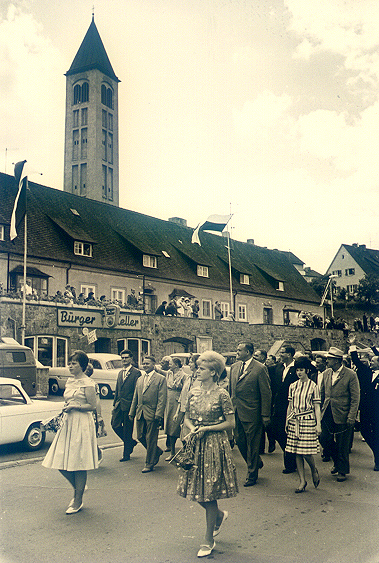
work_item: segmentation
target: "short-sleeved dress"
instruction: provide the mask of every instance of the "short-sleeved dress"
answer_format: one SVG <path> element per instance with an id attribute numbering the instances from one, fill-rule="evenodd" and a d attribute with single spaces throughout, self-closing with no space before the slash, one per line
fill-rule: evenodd
<path id="1" fill-rule="evenodd" d="M 316 403 L 320 403 L 320 399 L 318 387 L 311 379 L 304 382 L 298 380 L 290 385 L 288 398 L 292 403 L 292 409 L 287 421 L 287 439 L 285 451 L 302 455 L 313 455 L 319 453 L 319 443 L 316 428 L 316 420 L 314 406 Z"/>
<path id="2" fill-rule="evenodd" d="M 180 473 L 177 490 L 179 495 L 198 502 L 207 502 L 224 498 L 228 498 L 236 496 L 238 489 L 236 470 L 232 457 L 232 453 L 226 431 L 208 431 L 201 437 L 196 437 L 194 448 L 194 466 L 188 471 L 179 468 Z M 195 387 L 190 390 L 187 402 L 186 411 L 192 423 L 196 426 L 205 426 L 218 424 L 225 420 L 226 415 L 233 415 L 234 411 L 229 394 L 226 390 L 219 387 L 208 392 L 204 391 L 201 387 Z"/>
<path id="3" fill-rule="evenodd" d="M 98 453 L 94 417 L 92 411 L 86 411 L 72 410 L 64 414 L 62 426 L 58 431 L 42 463 L 43 467 L 69 471 L 90 470 L 98 468 Z M 95 388 L 95 383 L 86 376 L 80 379 L 70 378 L 67 381 L 64 393 L 64 398 L 66 403 L 74 402 L 84 404 L 88 402 L 85 395 L 85 387 L 91 387 Z"/>

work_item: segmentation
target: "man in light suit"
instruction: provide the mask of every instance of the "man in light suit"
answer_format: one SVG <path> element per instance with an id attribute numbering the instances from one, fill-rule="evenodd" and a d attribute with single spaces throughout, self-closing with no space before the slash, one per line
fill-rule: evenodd
<path id="1" fill-rule="evenodd" d="M 229 388 L 232 401 L 235 411 L 236 426 L 234 431 L 236 443 L 247 465 L 247 477 L 244 486 L 255 486 L 258 476 L 258 470 L 264 466 L 259 454 L 263 427 L 270 423 L 271 407 L 271 394 L 270 383 L 267 368 L 253 358 L 254 350 L 253 343 L 247 342 L 238 344 L 236 357 L 237 361 L 231 366 Z"/>
<path id="2" fill-rule="evenodd" d="M 120 354 L 122 362 L 123 368 L 118 375 L 114 397 L 112 414 L 111 419 L 111 425 L 114 431 L 124 443 L 123 455 L 119 462 L 125 462 L 129 460 L 134 447 L 138 443 L 132 438 L 133 424 L 129 417 L 129 412 L 131 405 L 137 381 L 141 374 L 141 372 L 133 366 L 133 354 L 128 350 L 123 350 Z"/>
<path id="3" fill-rule="evenodd" d="M 321 445 L 330 453 L 334 463 L 331 473 L 337 476 L 337 482 L 345 481 L 350 470 L 349 465 L 349 453 L 352 434 L 359 406 L 360 396 L 359 382 L 356 373 L 343 365 L 343 352 L 335 347 L 331 347 L 326 357 L 327 368 L 324 372 L 321 387 L 321 424 L 322 430 L 320 438 Z"/>
<path id="4" fill-rule="evenodd" d="M 162 424 L 167 398 L 167 387 L 166 378 L 155 371 L 155 358 L 151 356 L 146 356 L 143 361 L 142 365 L 144 372 L 137 382 L 129 415 L 131 422 L 136 417 L 137 438 L 146 449 L 146 455 L 145 466 L 142 470 L 143 473 L 153 472 L 154 466 L 158 463 L 160 455 L 164 452 L 157 445 L 159 430 Z"/>

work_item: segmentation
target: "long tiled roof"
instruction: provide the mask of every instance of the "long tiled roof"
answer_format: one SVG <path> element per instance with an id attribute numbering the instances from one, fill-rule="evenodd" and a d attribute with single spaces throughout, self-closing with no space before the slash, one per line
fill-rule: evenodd
<path id="1" fill-rule="evenodd" d="M 28 254 L 36 258 L 63 261 L 88 268 L 147 275 L 152 278 L 193 285 L 225 290 L 229 289 L 229 275 L 227 242 L 224 237 L 206 232 L 200 233 L 202 247 L 191 243 L 193 229 L 146 215 L 29 182 L 28 195 Z M 320 299 L 282 252 L 232 240 L 231 258 L 233 277 L 233 289 L 241 293 L 262 295 L 318 304 Z M 3 203 L 3 214 L 10 219 L 16 191 L 13 177 L 0 173 L 0 199 Z M 93 243 L 93 258 L 73 255 L 73 239 Z M 22 229 L 20 235 L 10 244 L 8 234 L 5 241 L 0 243 L 0 251 L 22 253 L 23 238 Z M 142 254 L 158 256 L 158 269 L 153 269 L 142 266 Z M 197 264 L 209 267 L 209 278 L 197 276 Z M 250 275 L 250 285 L 240 284 L 240 274 Z M 284 283 L 284 291 L 277 291 L 279 281 Z"/>
<path id="2" fill-rule="evenodd" d="M 66 75 L 70 75 L 94 69 L 97 69 L 114 80 L 119 81 L 119 80 L 115 74 L 98 31 L 95 23 L 93 19 L 74 59 L 69 70 L 67 71 Z"/>

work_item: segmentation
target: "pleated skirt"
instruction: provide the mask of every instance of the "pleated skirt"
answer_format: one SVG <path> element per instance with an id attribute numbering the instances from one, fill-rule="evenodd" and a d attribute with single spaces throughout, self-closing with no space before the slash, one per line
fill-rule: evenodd
<path id="1" fill-rule="evenodd" d="M 224 430 L 220 432 L 207 432 L 203 437 L 196 440 L 194 450 L 194 466 L 189 472 L 179 468 L 179 477 L 177 489 L 178 494 L 191 500 L 199 502 L 207 502 L 220 499 L 233 497 L 237 495 L 238 491 L 237 475 L 227 434 Z"/>
<path id="2" fill-rule="evenodd" d="M 96 433 L 94 420 L 92 412 L 85 412 L 74 410 L 66 413 L 61 427 L 58 431 L 41 465 L 47 468 L 69 471 L 90 470 L 98 468 L 98 457 Z"/>

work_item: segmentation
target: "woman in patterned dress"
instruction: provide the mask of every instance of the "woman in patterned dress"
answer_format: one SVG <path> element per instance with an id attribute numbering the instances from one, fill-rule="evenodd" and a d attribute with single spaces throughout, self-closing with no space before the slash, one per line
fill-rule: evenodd
<path id="1" fill-rule="evenodd" d="M 96 400 L 95 383 L 84 373 L 88 364 L 88 356 L 83 352 L 77 349 L 69 358 L 68 367 L 72 377 L 67 380 L 64 394 L 65 404 L 63 409 L 64 413 L 63 423 L 56 435 L 42 463 L 45 468 L 58 469 L 63 476 L 67 479 L 74 489 L 74 497 L 66 510 L 66 514 L 73 514 L 79 512 L 83 505 L 83 495 L 86 485 L 87 471 L 98 468 L 98 455 L 95 425 L 93 413 L 96 409 Z"/>
<path id="2" fill-rule="evenodd" d="M 206 524 L 205 543 L 201 545 L 197 556 L 201 557 L 209 555 L 216 545 L 214 539 L 228 515 L 227 511 L 221 511 L 218 507 L 218 499 L 228 498 L 236 496 L 238 489 L 236 471 L 226 430 L 235 426 L 234 411 L 228 392 L 218 386 L 218 379 L 225 366 L 225 359 L 219 354 L 211 350 L 201 354 L 197 362 L 198 367 L 197 376 L 201 386 L 192 388 L 189 393 L 186 407 L 185 422 L 194 437 L 194 465 L 189 471 L 180 470 L 180 474 L 177 491 L 179 495 L 198 502 L 206 511 Z"/>
<path id="3" fill-rule="evenodd" d="M 288 398 L 289 402 L 287 413 L 287 423 L 286 427 L 287 435 L 286 452 L 296 453 L 296 464 L 300 481 L 299 487 L 294 492 L 299 493 L 304 492 L 307 485 L 305 478 L 304 459 L 308 464 L 312 473 L 312 478 L 315 488 L 318 487 L 320 480 L 313 456 L 319 452 L 319 445 L 318 438 L 321 432 L 320 397 L 318 387 L 308 376 L 312 370 L 312 366 L 308 358 L 304 357 L 300 357 L 296 359 L 294 364 L 299 380 L 290 385 Z"/>

